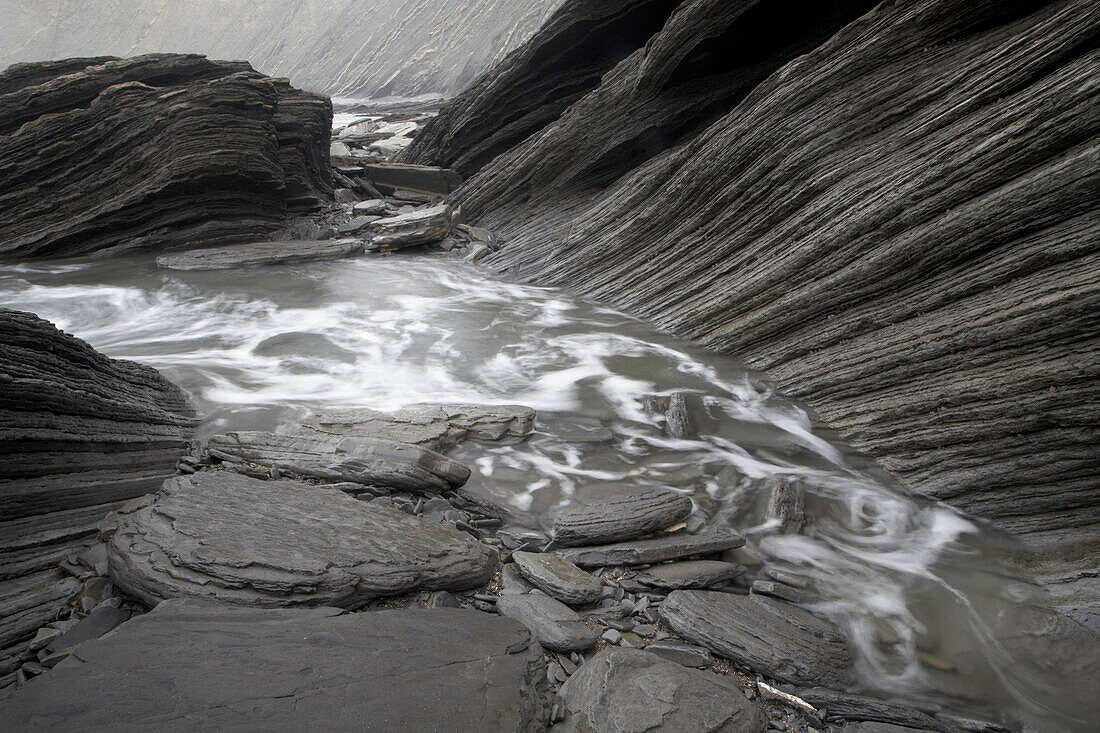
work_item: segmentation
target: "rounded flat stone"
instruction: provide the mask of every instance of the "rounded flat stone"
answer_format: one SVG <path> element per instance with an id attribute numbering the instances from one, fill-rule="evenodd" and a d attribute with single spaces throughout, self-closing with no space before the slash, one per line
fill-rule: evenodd
<path id="1" fill-rule="evenodd" d="M 668 489 L 645 489 L 620 492 L 607 492 L 597 499 L 564 508 L 556 514 L 553 524 L 554 539 L 562 546 L 592 545 L 635 539 L 668 527 L 683 520 L 691 513 L 692 503 L 689 498 Z"/>
<path id="2" fill-rule="evenodd" d="M 565 603 L 573 605 L 585 605 L 597 602 L 602 598 L 602 585 L 598 579 L 575 565 L 555 555 L 543 553 L 516 551 L 512 557 L 522 577 L 551 596 Z"/>

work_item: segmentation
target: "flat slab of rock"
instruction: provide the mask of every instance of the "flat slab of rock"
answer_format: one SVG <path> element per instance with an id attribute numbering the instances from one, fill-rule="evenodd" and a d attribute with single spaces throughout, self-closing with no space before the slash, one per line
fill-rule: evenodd
<path id="1" fill-rule="evenodd" d="M 249 266 L 291 264 L 336 259 L 357 255 L 363 253 L 363 243 L 356 239 L 317 240 L 295 240 L 249 243 L 213 248 L 198 249 L 176 254 L 162 255 L 157 258 L 157 266 L 168 269 L 194 271 L 218 270 Z"/>
<path id="2" fill-rule="evenodd" d="M 151 606 L 167 598 L 192 597 L 258 606 L 331 605 L 353 608 L 372 598 L 418 590 L 463 590 L 488 582 L 497 567 L 496 552 L 466 534 L 442 524 L 434 524 L 392 508 L 359 501 L 338 490 L 290 481 L 264 481 L 220 470 L 167 480 L 160 493 L 118 514 L 117 527 L 108 547 L 111 580 L 120 588 Z"/>
<path id="3" fill-rule="evenodd" d="M 384 199 L 372 199 L 355 203 L 352 208 L 353 213 L 357 216 L 385 216 L 388 211 L 388 202 Z M 356 169 L 358 173 L 362 173 L 362 169 Z"/>
<path id="4" fill-rule="evenodd" d="M 576 613 L 560 602 L 546 595 L 538 593 L 532 593 L 525 595 L 502 595 L 497 602 L 497 610 L 500 614 L 515 619 L 527 627 L 543 646 L 558 652 L 583 651 L 594 647 L 599 637 L 597 630 L 588 627 Z"/>
<path id="5" fill-rule="evenodd" d="M 564 508 L 557 513 L 553 522 L 553 537 L 562 546 L 593 545 L 637 538 L 668 527 L 686 518 L 692 512 L 692 501 L 687 497 L 665 488 L 616 492 L 608 492 L 596 499 Z"/>
<path id="6" fill-rule="evenodd" d="M 240 730 L 291 731 L 318 730 L 417 731 L 438 730 L 537 731 L 547 717 L 543 653 L 524 627 L 500 616 L 458 609 L 410 610 L 346 614 L 335 608 L 291 609 L 253 609 L 221 604 L 167 601 L 149 613 L 129 621 L 108 637 L 87 643 L 57 667 L 13 692 L 2 713 L 9 730 L 147 731 Z"/>
<path id="7" fill-rule="evenodd" d="M 239 459 L 266 466 L 276 465 L 299 475 L 334 481 L 346 481 L 401 490 L 439 492 L 461 486 L 470 477 L 470 470 L 465 466 L 434 451 L 418 446 L 380 438 L 332 436 L 324 434 L 288 436 L 267 432 L 239 431 L 211 437 L 208 446 L 214 455 Z"/>
<path id="8" fill-rule="evenodd" d="M 443 451 L 468 438 L 497 441 L 509 436 L 522 436 L 531 432 L 536 414 L 533 408 L 517 405 L 419 404 L 405 407 L 391 413 L 367 409 L 353 409 L 329 411 L 308 419 L 302 424 L 305 431 L 341 436 L 374 437 L 418 445 L 437 451 Z"/>
<path id="9" fill-rule="evenodd" d="M 654 731 L 758 731 L 764 726 L 760 714 L 735 683 L 724 677 L 688 668 L 643 650 L 609 647 L 602 650 L 586 663 L 563 685 L 560 693 L 570 714 L 580 719 L 581 728 L 596 733 L 644 733 Z"/>
<path id="10" fill-rule="evenodd" d="M 693 589 L 706 588 L 724 582 L 741 575 L 746 571 L 745 566 L 726 562 L 705 560 L 691 560 L 657 565 L 644 572 L 637 575 L 636 579 L 643 584 L 655 587 L 669 589 Z"/>
<path id="11" fill-rule="evenodd" d="M 740 547 L 745 544 L 745 539 L 733 533 L 708 533 L 696 535 L 679 534 L 643 540 L 588 547 L 557 549 L 554 553 L 581 567 L 600 567 L 614 565 L 641 565 L 699 555 L 706 555 Z"/>
<path id="12" fill-rule="evenodd" d="M 742 596 L 713 591 L 677 590 L 670 593 L 661 606 L 660 616 L 682 638 L 705 647 L 756 672 L 793 684 L 833 686 L 849 681 L 852 653 L 840 631 L 833 623 L 795 606 L 763 596 Z"/>
<path id="13" fill-rule="evenodd" d="M 462 185 L 463 179 L 458 172 L 450 169 L 431 166 L 390 163 L 370 163 L 363 165 L 364 173 L 374 184 L 396 189 L 401 189 L 441 196 L 448 195 Z"/>
<path id="14" fill-rule="evenodd" d="M 394 251 L 405 247 L 443 240 L 450 232 L 452 216 L 452 209 L 447 203 L 436 206 L 409 212 L 404 214 L 375 221 L 370 225 L 371 239 L 368 249 L 382 251 Z"/>
<path id="15" fill-rule="evenodd" d="M 663 640 L 651 643 L 646 647 L 647 651 L 684 666 L 706 669 L 710 668 L 714 663 L 714 658 L 710 651 L 704 647 L 673 640 Z"/>
<path id="16" fill-rule="evenodd" d="M 556 599 L 571 605 L 588 605 L 599 601 L 602 596 L 602 585 L 598 579 L 573 564 L 553 554 L 518 551 L 513 553 L 512 557 L 520 573 L 526 580 Z"/>

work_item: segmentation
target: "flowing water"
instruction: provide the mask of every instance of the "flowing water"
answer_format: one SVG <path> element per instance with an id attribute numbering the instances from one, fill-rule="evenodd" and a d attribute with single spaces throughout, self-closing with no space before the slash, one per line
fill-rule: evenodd
<path id="1" fill-rule="evenodd" d="M 691 496 L 711 527 L 730 526 L 750 539 L 740 557 L 810 580 L 827 600 L 814 609 L 838 621 L 854 643 L 860 687 L 933 708 L 939 705 L 960 713 L 991 708 L 1008 721 L 1022 720 L 1039 730 L 1087 729 L 1094 705 L 1080 681 L 1083 651 L 1072 642 L 1033 635 L 1054 617 L 1043 611 L 1041 590 L 1012 571 L 1006 539 L 939 504 L 916 498 L 868 472 L 802 410 L 737 361 L 671 338 L 632 318 L 552 290 L 502 282 L 456 261 L 404 255 L 224 272 L 170 272 L 144 258 L 0 267 L 0 306 L 35 312 L 109 355 L 149 363 L 189 391 L 204 416 L 204 434 L 231 429 L 289 429 L 311 409 L 357 407 L 391 409 L 417 402 L 519 403 L 539 410 L 535 434 L 510 444 L 465 444 L 452 453 L 475 469 L 469 485 L 506 503 L 533 528 L 544 524 L 550 512 L 600 486 L 668 486 Z M 784 534 L 763 518 L 769 479 L 800 478 L 812 520 L 802 533 Z M 698 430 L 698 439 L 670 439 L 645 398 L 688 392 Z"/>

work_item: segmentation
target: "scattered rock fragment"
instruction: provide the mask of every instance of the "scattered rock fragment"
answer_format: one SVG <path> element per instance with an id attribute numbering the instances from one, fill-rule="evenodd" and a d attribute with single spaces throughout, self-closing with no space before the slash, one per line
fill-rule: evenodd
<path id="1" fill-rule="evenodd" d="M 553 522 L 553 537 L 562 546 L 594 545 L 637 538 L 657 531 L 684 519 L 691 513 L 692 505 L 690 498 L 666 489 L 647 489 L 649 490 L 609 491 L 594 499 L 558 510 Z"/>
<path id="2" fill-rule="evenodd" d="M 759 731 L 763 724 L 756 709 L 732 681 L 720 676 L 688 668 L 646 651 L 610 647 L 602 650 L 582 666 L 562 687 L 561 693 L 569 713 L 577 717 L 582 728 L 597 733 L 641 733 L 645 731 Z"/>
<path id="3" fill-rule="evenodd" d="M 497 602 L 497 611 L 501 614 L 515 619 L 526 626 L 541 644 L 547 648 L 560 652 L 583 651 L 591 648 L 596 644 L 598 637 L 597 631 L 587 626 L 577 614 L 560 602 L 546 595 L 538 593 L 532 593 L 525 595 L 502 595 Z"/>
<path id="4" fill-rule="evenodd" d="M 598 579 L 573 564 L 553 554 L 517 551 L 513 553 L 512 557 L 521 575 L 528 581 L 554 598 L 571 605 L 588 605 L 599 601 L 602 596 L 602 586 Z"/>
<path id="5" fill-rule="evenodd" d="M 449 234 L 452 211 L 450 205 L 443 204 L 391 217 L 378 220 L 370 225 L 371 239 L 369 249 L 380 251 L 392 251 L 411 246 L 442 240 Z"/>

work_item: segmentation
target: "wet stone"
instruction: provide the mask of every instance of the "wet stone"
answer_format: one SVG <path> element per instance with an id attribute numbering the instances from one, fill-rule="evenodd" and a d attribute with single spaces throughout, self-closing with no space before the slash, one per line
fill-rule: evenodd
<path id="1" fill-rule="evenodd" d="M 598 546 L 556 549 L 554 553 L 581 567 L 599 567 L 619 565 L 640 565 L 700 555 L 712 554 L 740 547 L 745 544 L 745 539 L 733 533 L 702 533 L 697 535 L 676 535 Z"/>
<path id="2" fill-rule="evenodd" d="M 540 643 L 548 649 L 561 652 L 578 651 L 589 649 L 595 645 L 598 637 L 596 631 L 588 627 L 578 615 L 562 603 L 546 595 L 539 593 L 532 593 L 525 595 L 502 595 L 496 605 L 496 610 L 501 614 L 517 620 L 528 628 Z"/>
<path id="3" fill-rule="evenodd" d="M 599 496 L 560 510 L 553 520 L 553 537 L 561 546 L 595 545 L 633 539 L 658 531 L 684 519 L 691 513 L 692 505 L 690 498 L 666 489 L 628 490 L 612 490 L 602 491 Z"/>
<path id="4" fill-rule="evenodd" d="M 598 579 L 569 562 L 551 554 L 516 551 L 512 557 L 520 573 L 525 579 L 551 596 L 569 605 L 588 605 L 599 601 L 602 596 L 602 586 Z"/>
<path id="5" fill-rule="evenodd" d="M 657 565 L 637 575 L 636 579 L 642 583 L 650 586 L 667 589 L 694 589 L 705 588 L 722 583 L 741 575 L 746 571 L 745 566 L 718 561 L 694 560 Z"/>

